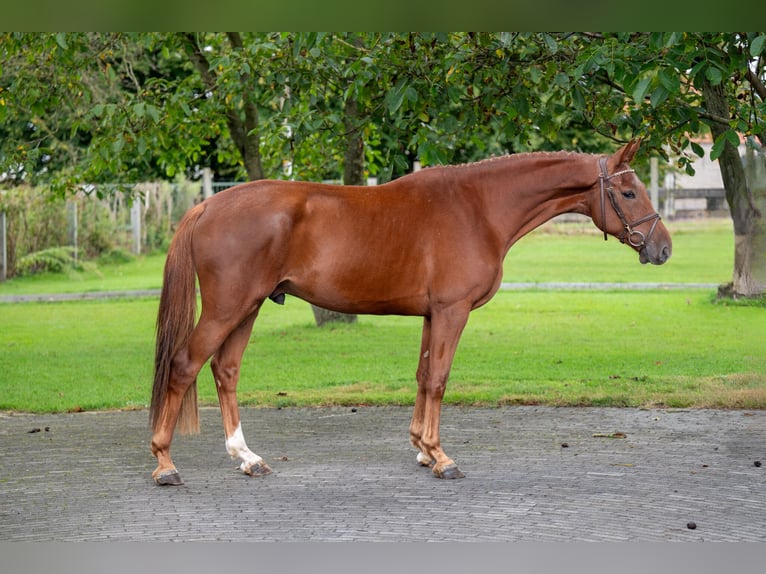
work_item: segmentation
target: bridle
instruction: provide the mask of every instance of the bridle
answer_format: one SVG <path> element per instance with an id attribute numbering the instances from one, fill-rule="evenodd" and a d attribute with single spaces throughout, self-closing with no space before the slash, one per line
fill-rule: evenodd
<path id="1" fill-rule="evenodd" d="M 604 239 L 607 241 L 605 195 L 608 194 L 611 205 L 623 224 L 624 229 L 622 233 L 619 237 L 620 243 L 627 243 L 636 248 L 644 247 L 646 243 L 651 237 L 657 225 L 661 218 L 659 214 L 655 212 L 639 219 L 631 223 L 628 222 L 622 210 L 618 204 L 612 187 L 610 183 L 611 179 L 627 173 L 635 173 L 634 169 L 628 169 L 614 173 L 610 175 L 607 168 L 607 158 L 602 156 L 599 160 L 600 174 L 599 172 L 600 188 L 600 195 L 601 211 Z M 654 220 L 649 232 L 646 236 L 640 231 L 633 229 L 637 226 L 650 220 Z M 640 241 L 634 242 L 633 237 L 638 237 Z"/>

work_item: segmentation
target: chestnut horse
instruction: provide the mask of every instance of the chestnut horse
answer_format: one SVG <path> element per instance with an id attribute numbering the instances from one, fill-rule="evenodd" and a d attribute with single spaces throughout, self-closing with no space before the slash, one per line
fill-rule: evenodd
<path id="1" fill-rule="evenodd" d="M 640 142 L 632 141 L 610 156 L 556 152 L 511 155 L 464 165 L 429 168 L 380 186 L 358 187 L 266 180 L 239 185 L 212 197 L 188 211 L 179 226 L 168 252 L 158 316 L 154 386 L 151 406 L 152 436 L 151 449 L 159 464 L 152 476 L 157 484 L 182 484 L 169 452 L 176 423 L 182 433 L 199 431 L 195 378 L 210 357 L 221 408 L 227 453 L 241 461 L 241 470 L 254 477 L 271 473 L 267 464 L 247 447 L 241 428 L 236 393 L 240 363 L 258 312 L 267 297 L 280 304 L 287 293 L 326 309 L 355 314 L 391 314 L 424 317 L 418 369 L 416 399 L 409 432 L 419 462 L 441 478 L 459 478 L 464 475 L 441 447 L 439 432 L 441 404 L 456 347 L 470 312 L 488 302 L 501 285 L 504 257 L 514 242 L 556 215 L 571 212 L 590 215 L 596 226 L 637 250 L 641 263 L 663 264 L 671 255 L 671 238 L 654 210 L 645 188 L 629 166 Z M 196 327 L 195 274 L 198 279 L 202 308 Z"/>

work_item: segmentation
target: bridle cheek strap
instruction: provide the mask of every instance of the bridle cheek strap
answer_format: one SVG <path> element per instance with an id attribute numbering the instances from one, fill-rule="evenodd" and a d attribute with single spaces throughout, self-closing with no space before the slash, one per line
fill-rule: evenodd
<path id="1" fill-rule="evenodd" d="M 600 174 L 599 172 L 600 188 L 601 218 L 605 242 L 608 238 L 606 227 L 606 207 L 605 196 L 608 194 L 612 207 L 622 222 L 624 230 L 619 237 L 621 243 L 627 243 L 636 248 L 643 247 L 651 237 L 661 217 L 656 212 L 643 217 L 629 224 L 615 197 L 614 191 L 609 182 L 613 178 L 628 173 L 635 173 L 634 169 L 628 169 L 609 175 L 607 168 L 607 158 L 602 156 L 599 160 Z M 641 231 L 634 229 L 637 225 L 653 220 L 649 233 L 645 236 Z M 634 241 L 634 237 L 639 238 L 638 242 Z"/>
<path id="2" fill-rule="evenodd" d="M 608 237 L 606 227 L 605 189 L 605 187 L 609 177 L 608 175 L 606 158 L 601 157 L 599 160 L 600 174 L 599 172 L 600 190 L 601 220 L 604 234 L 604 240 L 607 241 Z"/>

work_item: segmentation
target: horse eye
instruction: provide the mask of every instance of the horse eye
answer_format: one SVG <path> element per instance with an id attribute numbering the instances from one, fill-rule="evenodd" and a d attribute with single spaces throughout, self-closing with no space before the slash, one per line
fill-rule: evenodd
<path id="1" fill-rule="evenodd" d="M 622 196 L 627 199 L 635 199 L 636 195 L 635 195 L 634 191 L 624 191 L 626 192 L 622 192 Z"/>

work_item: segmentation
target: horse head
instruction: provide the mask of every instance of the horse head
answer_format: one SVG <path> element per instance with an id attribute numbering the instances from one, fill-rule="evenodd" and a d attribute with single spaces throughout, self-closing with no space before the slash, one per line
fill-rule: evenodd
<path id="1" fill-rule="evenodd" d="M 669 233 L 652 205 L 646 189 L 629 164 L 634 157 L 640 145 L 640 140 L 633 140 L 610 156 L 604 156 L 599 159 L 599 173 L 591 204 L 591 211 L 594 222 L 604 233 L 605 241 L 608 235 L 612 235 L 638 252 L 640 262 L 661 265 L 671 257 L 672 243 Z"/>

